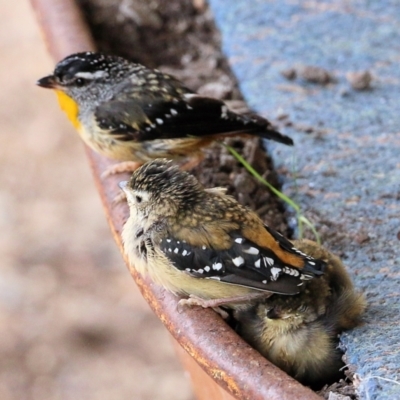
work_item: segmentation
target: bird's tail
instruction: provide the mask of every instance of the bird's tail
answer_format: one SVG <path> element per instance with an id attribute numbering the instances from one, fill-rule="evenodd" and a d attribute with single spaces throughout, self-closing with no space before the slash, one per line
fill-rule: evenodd
<path id="1" fill-rule="evenodd" d="M 250 134 L 258 136 L 266 139 L 271 140 L 288 145 L 293 145 L 294 143 L 292 139 L 276 130 L 272 124 L 268 120 L 252 113 L 248 113 L 240 116 L 243 118 L 243 122 L 248 129 L 247 132 Z"/>

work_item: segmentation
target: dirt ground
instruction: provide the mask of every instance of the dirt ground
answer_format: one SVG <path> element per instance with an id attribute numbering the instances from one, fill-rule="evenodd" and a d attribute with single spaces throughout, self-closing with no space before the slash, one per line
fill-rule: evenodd
<path id="1" fill-rule="evenodd" d="M 188 380 L 175 358 L 168 334 L 140 296 L 109 233 L 81 142 L 58 107 L 53 94 L 36 87 L 35 81 L 52 70 L 53 62 L 47 54 L 28 1 L 0 1 L 0 104 L 1 124 L 0 147 L 0 225 L 2 232 L 0 236 L 0 400 L 115 399 L 163 399 L 188 400 L 193 398 Z"/>

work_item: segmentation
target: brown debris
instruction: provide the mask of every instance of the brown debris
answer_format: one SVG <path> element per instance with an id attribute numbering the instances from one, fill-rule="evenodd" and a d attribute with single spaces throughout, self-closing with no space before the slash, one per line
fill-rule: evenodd
<path id="1" fill-rule="evenodd" d="M 295 68 L 289 68 L 281 71 L 281 75 L 288 80 L 295 80 L 297 77 L 297 73 Z"/>
<path id="2" fill-rule="evenodd" d="M 371 83 L 373 79 L 372 74 L 367 70 L 363 71 L 351 72 L 346 73 L 346 78 L 350 84 L 353 89 L 356 90 L 362 91 L 363 90 L 367 90 L 371 88 Z"/>
<path id="3" fill-rule="evenodd" d="M 332 385 L 326 386 L 321 390 L 316 393 L 321 395 L 323 399 L 328 400 L 354 400 L 358 397 L 354 386 L 345 380 L 342 379 L 338 382 L 333 383 Z"/>
<path id="4" fill-rule="evenodd" d="M 325 85 L 336 82 L 336 78 L 330 72 L 323 68 L 315 66 L 304 66 L 298 69 L 299 77 L 308 82 L 321 85 Z"/>

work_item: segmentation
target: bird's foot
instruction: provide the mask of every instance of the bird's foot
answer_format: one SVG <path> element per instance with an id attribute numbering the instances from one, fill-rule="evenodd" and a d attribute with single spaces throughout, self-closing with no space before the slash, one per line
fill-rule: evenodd
<path id="1" fill-rule="evenodd" d="M 205 300 L 193 295 L 190 295 L 190 297 L 186 299 L 181 299 L 178 303 L 178 307 L 177 305 L 178 312 L 182 312 L 184 307 L 201 306 L 199 307 L 207 308 L 211 308 L 216 312 L 224 319 L 225 319 L 229 318 L 229 314 L 224 310 L 218 306 L 214 306 L 214 300 Z"/>
<path id="2" fill-rule="evenodd" d="M 220 309 L 221 306 L 225 306 L 233 304 L 238 304 L 250 302 L 254 300 L 265 299 L 271 296 L 273 294 L 269 292 L 258 292 L 254 293 L 250 293 L 246 295 L 229 297 L 225 298 L 216 299 L 212 299 L 206 300 L 194 295 L 190 295 L 188 299 L 181 299 L 178 303 L 178 310 L 182 310 L 183 307 L 188 306 L 200 306 L 204 308 L 212 308 L 220 314 L 223 318 L 227 318 L 228 314 L 224 310 Z M 219 310 L 223 311 L 223 316 Z"/>

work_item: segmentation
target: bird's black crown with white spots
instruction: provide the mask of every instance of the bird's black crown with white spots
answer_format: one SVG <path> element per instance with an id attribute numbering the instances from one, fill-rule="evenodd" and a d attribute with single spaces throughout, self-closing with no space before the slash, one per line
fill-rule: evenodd
<path id="1" fill-rule="evenodd" d="M 198 204 L 206 195 L 204 188 L 196 178 L 191 174 L 185 171 L 180 170 L 173 162 L 162 159 L 157 159 L 152 162 L 146 164 L 141 167 L 140 173 L 134 173 L 129 182 L 129 187 L 139 192 L 146 192 L 151 193 L 153 202 L 161 201 L 167 199 L 177 204 L 182 212 L 186 209 L 190 209 L 194 204 Z"/>
<path id="2" fill-rule="evenodd" d="M 53 75 L 58 78 L 60 82 L 71 83 L 73 79 L 82 79 L 104 81 L 112 77 L 113 80 L 117 81 L 132 69 L 132 63 L 121 57 L 108 55 L 100 53 L 88 52 L 83 52 L 70 55 L 58 63 L 54 71 Z"/>

